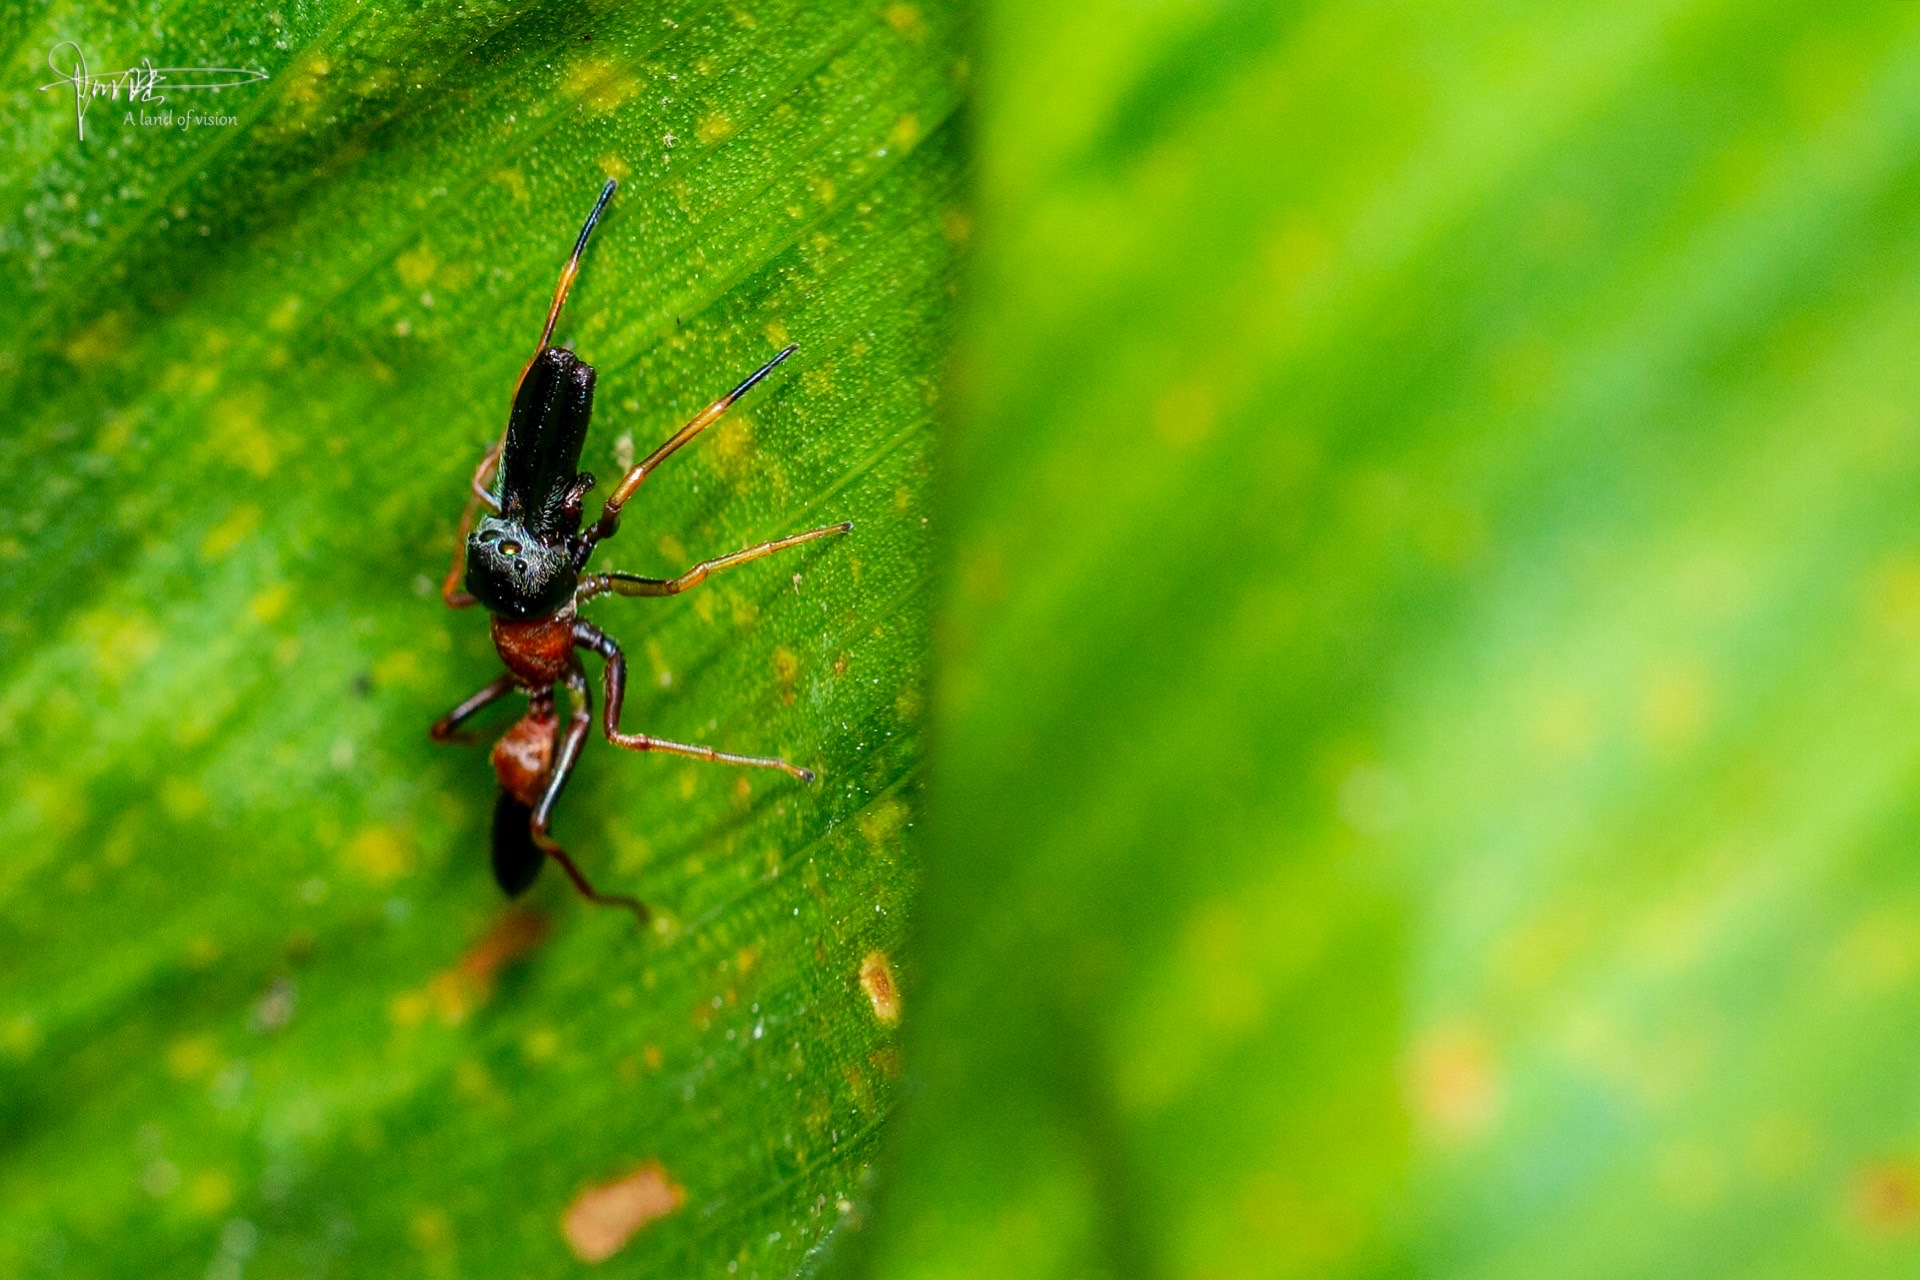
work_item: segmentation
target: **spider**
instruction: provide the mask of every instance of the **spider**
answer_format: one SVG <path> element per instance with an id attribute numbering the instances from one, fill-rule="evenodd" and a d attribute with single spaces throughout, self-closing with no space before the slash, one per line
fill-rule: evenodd
<path id="1" fill-rule="evenodd" d="M 648 476 L 798 349 L 789 344 L 727 394 L 710 404 L 622 477 L 591 524 L 582 527 L 584 498 L 596 477 L 577 469 L 591 415 L 595 370 L 569 350 L 549 343 L 590 235 L 618 184 L 609 179 L 585 221 L 552 298 L 538 347 L 520 375 L 504 435 L 483 456 L 472 477 L 454 561 L 442 585 L 443 600 L 455 610 L 479 603 L 490 613 L 493 642 L 507 670 L 432 724 L 434 741 L 460 741 L 459 727 L 474 714 L 516 689 L 526 693 L 529 709 L 495 743 L 490 757 L 500 786 L 492 820 L 491 857 L 494 878 L 507 896 L 519 896 L 533 883 L 548 857 L 558 863 L 582 896 L 595 903 L 625 908 L 645 923 L 648 909 L 636 897 L 599 893 L 550 833 L 554 808 L 592 727 L 592 697 L 577 650 L 590 650 L 604 659 L 601 729 L 611 744 L 636 751 L 670 753 L 709 762 L 779 770 L 809 783 L 814 773 L 778 758 L 737 754 L 620 729 L 627 666 L 619 645 L 578 613 L 580 605 L 600 595 L 670 596 L 698 585 L 713 573 L 853 528 L 845 521 L 758 544 L 697 564 L 675 578 L 655 579 L 617 571 L 585 573 L 597 544 L 618 532 L 622 508 Z M 568 692 L 568 717 L 562 723 L 554 691 L 563 684 Z"/>

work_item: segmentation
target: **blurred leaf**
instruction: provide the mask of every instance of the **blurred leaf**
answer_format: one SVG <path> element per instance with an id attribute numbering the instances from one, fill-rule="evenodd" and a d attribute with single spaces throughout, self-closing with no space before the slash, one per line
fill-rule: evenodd
<path id="1" fill-rule="evenodd" d="M 969 398 L 942 473 L 955 557 L 945 593 L 925 933 L 904 1014 L 917 1073 L 872 1260 L 879 1276 L 1899 1276 L 1919 1262 L 1920 873 L 1912 856 L 1920 711 L 1920 377 L 1920 14 L 1912 5 L 1242 5 L 991 5 L 982 24 L 978 284 L 965 328 Z"/>
<path id="2" fill-rule="evenodd" d="M 9 766 L 0 833 L 0 1273 L 105 1276 L 535 1275 L 570 1267 L 562 1216 L 665 1212 L 607 1264 L 608 1274 L 769 1275 L 817 1265 L 857 1209 L 899 1064 L 859 973 L 900 944 L 917 792 L 928 559 L 927 455 L 953 275 L 960 61 L 951 7 L 462 4 L 223 6 L 16 6 L 2 20 L 10 95 L 0 180 L 0 370 L 10 416 L 0 440 L 0 736 Z M 556 829 L 602 886 L 641 893 L 660 915 L 653 933 L 576 900 L 553 872 L 532 893 L 532 916 L 508 915 L 486 869 L 492 778 L 482 750 L 433 749 L 424 726 L 497 671 L 482 615 L 447 613 L 435 597 L 469 470 L 495 432 L 580 219 L 607 174 L 622 180 L 558 332 L 601 371 L 586 465 L 606 479 L 790 339 L 802 353 L 639 495 L 601 563 L 652 573 L 829 519 L 855 519 L 855 536 L 736 571 L 674 601 L 606 600 L 591 610 L 633 660 L 629 725 L 816 765 L 818 787 L 589 745 Z M 233 115 L 232 126 L 126 123 L 124 103 L 95 102 L 78 143 L 69 100 L 42 93 L 48 48 L 72 39 L 99 71 L 138 63 L 264 66 L 267 82 L 166 105 Z"/>

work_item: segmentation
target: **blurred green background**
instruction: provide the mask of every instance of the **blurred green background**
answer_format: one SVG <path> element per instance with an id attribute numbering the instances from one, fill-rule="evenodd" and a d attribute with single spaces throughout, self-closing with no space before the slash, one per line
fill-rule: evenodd
<path id="1" fill-rule="evenodd" d="M 0 735 L 13 776 L 0 815 L 0 1266 L 28 1275 L 552 1275 L 573 1269 L 561 1216 L 583 1190 L 657 1158 L 686 1198 L 599 1269 L 619 1275 L 1700 1277 L 1910 1276 L 1920 1264 L 1920 876 L 1911 859 L 1920 674 L 1920 372 L 1920 10 L 1911 5 L 1164 3 L 296 7 L 270 15 L 40 4 L 5 10 L 12 158 L 0 170 L 0 291 L 5 297 Z M 548 937 L 481 982 L 472 957 L 500 916 L 477 851 L 489 782 L 477 756 L 428 752 L 418 727 L 489 672 L 480 625 L 415 593 L 444 557 L 460 476 L 492 427 L 584 192 L 619 166 L 625 183 L 564 326 L 604 376 L 591 456 L 647 443 L 787 335 L 806 343 L 799 365 L 651 491 L 643 571 L 845 513 L 860 539 L 662 607 L 623 601 L 598 614 L 650 673 L 649 726 L 787 752 L 824 770 L 817 793 L 593 751 L 561 822 L 593 868 L 653 900 L 667 924 L 645 938 L 541 886 Z M 170 59 L 265 60 L 275 76 L 232 136 L 72 135 L 38 68 L 56 34 L 130 62 L 162 34 Z M 897 1008 L 860 985 L 878 952 L 904 987 Z"/>
<path id="2" fill-rule="evenodd" d="M 927 886 L 907 1056 L 918 1073 L 875 1248 L 881 1276 L 1908 1276 L 1920 1269 L 1920 868 L 1914 860 L 1920 657 L 1920 10 L 1912 5 L 1198 3 L 986 6 L 981 24 L 976 253 L 963 344 L 963 422 L 942 462 L 947 532 Z"/>

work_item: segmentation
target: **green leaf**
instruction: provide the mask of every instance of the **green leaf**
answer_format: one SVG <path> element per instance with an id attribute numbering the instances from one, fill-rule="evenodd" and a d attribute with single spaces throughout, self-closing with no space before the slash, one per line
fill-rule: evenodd
<path id="1" fill-rule="evenodd" d="M 903 847 L 917 813 L 930 546 L 929 455 L 959 234 L 956 110 L 966 79 L 951 5 L 294 4 L 275 10 L 194 2 L 147 10 L 61 3 L 8 8 L 0 23 L 11 95 L 0 181 L 0 377 L 9 411 L 0 449 L 0 735 L 8 767 L 0 830 L 0 1271 L 10 1275 L 535 1275 L 571 1267 L 562 1218 L 584 1190 L 640 1170 L 684 1197 L 607 1265 L 617 1274 L 778 1275 L 820 1265 L 861 1211 L 878 1130 L 898 1086 L 894 1034 L 859 981 L 867 957 L 896 955 L 915 873 Z M 580 220 L 607 175 L 622 180 L 556 334 L 600 370 L 586 463 L 604 482 L 790 340 L 801 353 L 641 490 L 597 565 L 657 574 L 794 529 L 851 518 L 855 533 L 731 571 L 674 600 L 599 600 L 589 610 L 632 659 L 627 726 L 810 764 L 819 784 L 588 745 L 555 829 L 602 888 L 644 896 L 656 927 L 583 903 L 549 870 L 525 915 L 508 915 L 486 867 L 493 780 L 483 749 L 433 747 L 426 724 L 499 671 L 482 614 L 447 612 L 436 598 L 470 469 L 496 432 Z M 138 64 L 261 67 L 265 82 L 168 100 L 175 125 L 127 123 L 125 102 L 94 101 L 79 142 L 70 98 L 32 92 L 60 40 L 78 42 L 96 72 Z M 178 124 L 187 110 L 231 115 L 233 124 Z"/>
<path id="2" fill-rule="evenodd" d="M 908 988 L 909 1060 L 925 1077 L 902 1113 L 898 1173 L 877 1220 L 877 1276 L 1910 1276 L 1920 1227 L 1920 1130 L 1914 1111 L 1920 886 L 1914 851 L 1920 495 L 1919 14 L 1911 4 L 991 4 L 982 30 L 977 284 L 964 342 L 970 399 L 943 468 L 951 536 L 919 988 Z"/>

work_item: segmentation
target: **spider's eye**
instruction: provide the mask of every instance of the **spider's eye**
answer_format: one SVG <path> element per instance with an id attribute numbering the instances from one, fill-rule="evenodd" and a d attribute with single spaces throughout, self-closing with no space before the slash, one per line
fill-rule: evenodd
<path id="1" fill-rule="evenodd" d="M 521 549 L 520 544 L 513 541 L 505 541 L 500 544 L 500 551 L 503 556 L 510 558 L 517 556 Z"/>

